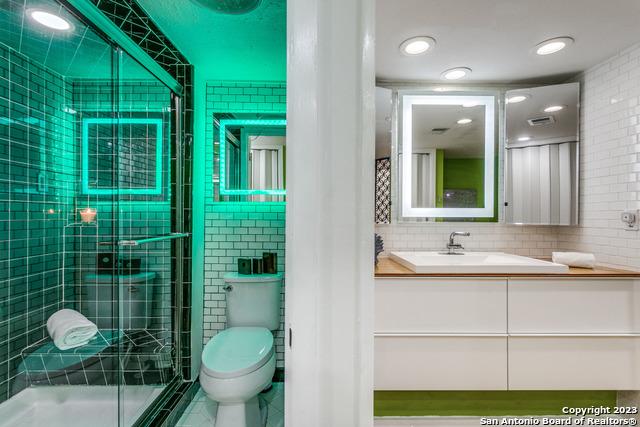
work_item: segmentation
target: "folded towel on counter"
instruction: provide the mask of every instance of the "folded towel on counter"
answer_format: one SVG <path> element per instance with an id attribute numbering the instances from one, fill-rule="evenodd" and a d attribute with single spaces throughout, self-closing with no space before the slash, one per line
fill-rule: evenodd
<path id="1" fill-rule="evenodd" d="M 563 264 L 572 267 L 591 268 L 595 268 L 596 260 L 594 254 L 589 253 L 573 252 L 552 252 L 552 260 L 554 263 Z"/>
<path id="2" fill-rule="evenodd" d="M 57 348 L 64 350 L 82 346 L 86 344 L 97 334 L 98 330 L 97 326 L 83 315 L 75 310 L 67 309 L 62 309 L 51 315 L 47 322 L 47 329 L 49 334 Z"/>

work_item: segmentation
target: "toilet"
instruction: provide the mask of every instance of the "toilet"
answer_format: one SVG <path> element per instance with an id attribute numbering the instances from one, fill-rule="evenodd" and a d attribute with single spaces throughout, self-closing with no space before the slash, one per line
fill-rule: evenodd
<path id="1" fill-rule="evenodd" d="M 212 338 L 205 346 L 202 355 L 200 378 L 201 387 L 210 398 L 218 403 L 215 427 L 264 427 L 265 416 L 261 413 L 258 397 L 259 393 L 270 386 L 275 371 L 276 361 L 273 333 L 279 327 L 280 317 L 282 274 L 241 275 L 237 273 L 228 273 L 224 277 L 226 296 L 226 306 L 227 328 Z"/>

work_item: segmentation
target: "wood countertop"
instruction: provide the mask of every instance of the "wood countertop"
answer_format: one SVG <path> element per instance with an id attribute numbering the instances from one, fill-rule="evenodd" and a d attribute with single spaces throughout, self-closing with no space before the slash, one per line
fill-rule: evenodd
<path id="1" fill-rule="evenodd" d="M 601 267 L 593 269 L 570 267 L 568 273 L 525 274 L 501 273 L 493 273 L 489 274 L 481 273 L 432 273 L 426 274 L 420 273 L 416 273 L 387 257 L 380 257 L 379 262 L 375 269 L 375 278 L 394 277 L 586 277 L 631 278 L 635 277 L 640 278 L 640 272 L 612 269 Z"/>

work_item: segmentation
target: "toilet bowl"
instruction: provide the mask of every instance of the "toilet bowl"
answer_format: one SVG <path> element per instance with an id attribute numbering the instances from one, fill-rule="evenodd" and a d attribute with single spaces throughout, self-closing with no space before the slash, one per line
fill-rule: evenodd
<path id="1" fill-rule="evenodd" d="M 202 354 L 200 377 L 201 387 L 211 399 L 218 402 L 215 427 L 263 427 L 267 417 L 260 413 L 258 395 L 261 391 L 270 386 L 275 369 L 276 361 L 272 331 L 279 330 L 280 320 L 282 274 L 267 274 L 245 275 L 234 273 L 227 273 L 224 277 L 226 297 L 226 310 L 227 328 L 216 335 L 206 344 Z"/>
<path id="2" fill-rule="evenodd" d="M 203 349 L 200 377 L 201 387 L 210 398 L 218 403 L 215 427 L 264 427 L 258 399 L 258 394 L 270 385 L 275 371 L 276 362 L 273 335 L 266 327 L 232 327 L 221 332 L 210 340 Z"/>

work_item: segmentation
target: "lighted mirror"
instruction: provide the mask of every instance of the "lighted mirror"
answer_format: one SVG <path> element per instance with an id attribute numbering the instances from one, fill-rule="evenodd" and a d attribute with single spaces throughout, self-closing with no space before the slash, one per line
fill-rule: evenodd
<path id="1" fill-rule="evenodd" d="M 219 143 L 218 151 L 219 165 L 219 196 L 234 196 L 238 199 L 249 201 L 283 201 L 286 193 L 286 120 L 283 116 L 265 117 L 243 117 L 224 115 L 215 117 L 214 121 Z"/>
<path id="2" fill-rule="evenodd" d="M 168 121 L 163 117 L 164 113 L 128 113 L 128 117 L 121 118 L 101 117 L 100 113 L 91 114 L 86 112 L 81 119 L 82 165 L 82 190 L 84 194 L 95 195 L 163 195 L 163 182 L 168 166 L 168 157 L 165 151 L 165 141 L 169 134 Z M 113 159 L 115 146 L 117 146 L 117 158 Z M 114 171 L 113 160 L 117 161 L 117 171 Z"/>
<path id="3" fill-rule="evenodd" d="M 580 83 L 563 84 L 513 90 L 506 92 L 505 190 L 505 222 L 519 224 L 562 225 L 574 225 L 578 223 L 578 191 L 579 111 Z"/>
<path id="4" fill-rule="evenodd" d="M 400 196 L 401 216 L 407 218 L 444 218 L 464 220 L 495 217 L 495 156 L 496 134 L 495 128 L 496 114 L 496 97 L 489 95 L 444 95 L 405 93 L 399 92 L 398 109 L 398 161 L 401 187 Z"/>

